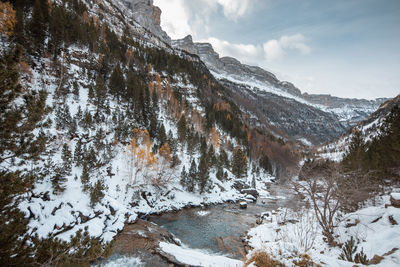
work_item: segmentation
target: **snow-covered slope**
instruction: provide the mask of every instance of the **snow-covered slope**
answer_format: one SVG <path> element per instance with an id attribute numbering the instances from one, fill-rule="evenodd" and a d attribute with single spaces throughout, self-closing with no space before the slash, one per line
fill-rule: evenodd
<path id="1" fill-rule="evenodd" d="M 326 129 L 330 129 L 335 128 L 332 135 L 324 136 L 324 133 L 318 132 L 320 140 L 311 137 L 313 143 L 318 143 L 322 141 L 332 140 L 333 137 L 337 137 L 344 132 L 344 129 L 364 119 L 370 114 L 377 109 L 380 104 L 387 99 L 377 99 L 372 101 L 361 99 L 347 99 L 335 97 L 328 95 L 315 95 L 303 93 L 290 82 L 282 81 L 278 80 L 275 75 L 258 67 L 246 65 L 231 57 L 220 57 L 214 50 L 211 44 L 205 43 L 194 43 L 191 36 L 188 36 L 183 39 L 171 41 L 173 46 L 197 55 L 203 60 L 216 78 L 228 81 L 235 86 L 243 87 L 250 90 L 257 95 L 256 99 L 260 96 L 267 94 L 272 94 L 278 96 L 282 99 L 288 99 L 293 100 L 299 103 L 324 112 L 327 114 L 325 117 L 333 116 L 342 125 L 341 129 L 332 125 L 328 120 L 324 122 Z M 305 130 L 300 136 L 295 136 L 295 139 L 310 138 Z M 279 123 L 275 121 L 274 126 L 281 127 Z M 309 123 L 313 124 L 313 119 L 311 116 Z M 285 129 L 284 124 L 281 128 Z M 263 115 L 269 116 L 269 113 Z"/>
<path id="2" fill-rule="evenodd" d="M 334 141 L 318 148 L 318 156 L 324 158 L 330 159 L 336 161 L 342 160 L 343 156 L 347 150 L 350 143 L 356 131 L 360 133 L 365 143 L 369 142 L 381 134 L 381 126 L 382 124 L 390 113 L 393 107 L 400 106 L 400 95 L 385 102 L 379 106 L 380 107 L 365 119 L 361 121 L 355 126 L 348 129 L 341 137 Z"/>
<path id="3" fill-rule="evenodd" d="M 354 262 L 345 261 L 338 258 L 342 251 L 340 246 L 333 247 L 329 247 L 325 241 L 321 231 L 312 213 L 302 212 L 296 212 L 285 210 L 280 210 L 272 213 L 262 224 L 252 229 L 248 233 L 248 240 L 249 244 L 253 249 L 249 256 L 258 251 L 265 251 L 283 263 L 288 266 L 295 266 L 293 261 L 302 261 L 302 255 L 307 255 L 305 259 L 312 259 L 313 262 L 323 265 L 330 266 L 354 266 Z M 353 236 L 356 243 L 357 249 L 354 254 L 362 251 L 366 254 L 368 261 L 374 258 L 381 260 L 373 266 L 399 266 L 400 262 L 400 252 L 399 248 L 400 240 L 399 227 L 400 217 L 400 209 L 390 205 L 389 196 L 388 195 L 379 199 L 376 205 L 372 205 L 349 214 L 345 214 L 340 223 L 335 229 L 335 234 L 337 241 L 343 244 Z"/>
<path id="4" fill-rule="evenodd" d="M 134 222 L 139 216 L 178 209 L 188 206 L 209 204 L 245 198 L 234 186 L 236 178 L 229 163 L 224 164 L 219 160 L 223 152 L 227 162 L 233 158 L 233 149 L 245 151 L 242 138 L 239 134 L 244 123 L 240 121 L 240 111 L 224 111 L 236 124 L 236 133 L 214 120 L 208 122 L 206 107 L 211 108 L 226 101 L 223 92 L 215 88 L 215 82 L 205 66 L 195 57 L 181 51 L 173 50 L 166 41 L 140 25 L 135 19 L 135 10 L 126 7 L 122 1 L 81 1 L 75 9 L 62 1 L 56 1 L 53 6 L 70 15 L 76 15 L 80 23 L 94 32 L 90 46 L 84 40 L 68 43 L 63 41 L 61 53 L 53 55 L 47 52 L 40 57 L 26 53 L 16 62 L 21 74 L 20 81 L 23 93 L 30 92 L 37 95 L 42 89 L 47 97 L 43 114 L 37 127 L 32 130 L 32 140 L 42 138 L 44 143 L 41 152 L 30 158 L 31 150 L 15 157 L 10 150 L 2 151 L 0 166 L 4 171 L 33 176 L 32 184 L 20 195 L 16 196 L 14 202 L 28 220 L 26 237 L 57 238 L 67 241 L 81 229 L 88 229 L 89 235 L 104 242 L 110 242 L 126 223 Z M 21 108 L 28 101 L 21 96 L 11 103 L 12 107 Z M 250 168 L 241 175 L 243 184 L 251 182 L 250 171 L 256 171 Z M 264 180 L 273 178 L 262 170 L 257 179 Z M 3 43 L 2 53 L 8 52 Z M 22 145 L 25 140 L 15 140 Z M 170 60 L 167 64 L 159 63 Z"/>

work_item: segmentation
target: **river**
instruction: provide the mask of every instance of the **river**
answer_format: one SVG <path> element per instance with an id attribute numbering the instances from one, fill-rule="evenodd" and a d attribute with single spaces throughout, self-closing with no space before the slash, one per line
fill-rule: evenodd
<path id="1" fill-rule="evenodd" d="M 256 221 L 260 214 L 267 211 L 273 212 L 279 208 L 292 208 L 296 206 L 296 201 L 287 186 L 272 184 L 269 189 L 270 197 L 259 197 L 256 203 L 249 203 L 247 209 L 241 209 L 237 203 L 228 203 L 206 207 L 188 208 L 175 212 L 170 212 L 159 215 L 152 215 L 147 218 L 153 228 L 160 226 L 162 228 L 157 232 L 163 231 L 171 233 L 183 243 L 187 247 L 195 249 L 200 249 L 209 253 L 223 255 L 237 259 L 243 259 L 246 254 L 243 238 L 248 230 L 256 225 Z M 168 264 L 158 257 L 150 256 L 153 251 L 153 245 L 146 245 L 148 246 L 136 251 L 135 256 L 141 259 L 145 266 L 168 266 Z M 136 235 L 135 237 L 126 235 L 124 243 L 117 238 L 116 243 L 123 247 L 130 246 L 131 242 L 136 244 L 144 242 L 139 240 L 140 236 Z M 141 237 L 147 235 L 139 225 L 134 224 L 130 230 L 124 229 L 125 232 L 134 233 L 140 233 Z M 111 262 L 116 261 L 122 257 L 117 253 L 111 257 Z M 156 243 L 160 237 L 154 237 Z M 135 266 L 135 264 L 128 264 L 124 266 Z M 149 232 L 156 232 L 153 229 Z"/>

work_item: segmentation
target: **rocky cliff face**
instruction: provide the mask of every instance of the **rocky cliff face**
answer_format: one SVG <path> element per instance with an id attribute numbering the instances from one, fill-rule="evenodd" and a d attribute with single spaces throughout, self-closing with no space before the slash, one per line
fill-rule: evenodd
<path id="1" fill-rule="evenodd" d="M 314 143 L 321 143 L 339 136 L 349 127 L 364 119 L 379 107 L 385 99 L 379 99 L 371 101 L 359 99 L 346 99 L 325 95 L 304 94 L 290 82 L 280 81 L 274 74 L 259 67 L 243 64 L 233 57 L 220 57 L 210 43 L 195 43 L 190 35 L 180 40 L 173 40 L 161 29 L 160 22 L 161 10 L 153 5 L 153 0 L 123 0 L 125 5 L 130 9 L 138 23 L 163 40 L 177 50 L 182 50 L 190 54 L 197 55 L 206 65 L 216 78 L 220 80 L 231 93 L 232 99 L 248 113 L 254 123 L 263 125 L 271 129 L 278 135 L 293 139 L 306 139 Z"/>
<path id="2" fill-rule="evenodd" d="M 363 99 L 348 99 L 336 97 L 329 95 L 318 95 L 303 93 L 290 82 L 281 81 L 273 74 L 261 68 L 244 64 L 233 58 L 229 57 L 224 57 L 220 58 L 218 54 L 214 50 L 211 44 L 205 43 L 194 43 L 191 36 L 188 36 L 183 39 L 171 41 L 173 46 L 189 52 L 198 55 L 212 71 L 221 77 L 232 78 L 242 84 L 246 83 L 253 86 L 256 84 L 273 88 L 277 93 L 282 92 L 284 96 L 295 99 L 305 104 L 313 105 L 318 107 L 324 111 L 332 113 L 337 116 L 340 121 L 346 126 L 353 125 L 357 122 L 365 118 L 379 107 L 386 99 L 367 100 Z"/>
<path id="3" fill-rule="evenodd" d="M 166 42 L 169 43 L 171 42 L 171 38 L 167 34 L 165 31 L 163 31 L 160 25 L 161 19 L 161 9 L 153 5 L 153 0 L 123 0 L 124 4 L 131 10 L 134 16 L 136 21 L 142 26 L 151 32 L 159 37 Z"/>

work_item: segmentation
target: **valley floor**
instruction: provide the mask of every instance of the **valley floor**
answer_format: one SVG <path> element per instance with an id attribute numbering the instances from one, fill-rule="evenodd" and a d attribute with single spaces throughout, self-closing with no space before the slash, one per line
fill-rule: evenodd
<path id="1" fill-rule="evenodd" d="M 262 214 L 263 222 L 259 225 L 248 230 L 247 243 L 251 249 L 245 258 L 250 259 L 256 252 L 262 251 L 267 253 L 287 266 L 295 266 L 295 261 L 313 262 L 322 266 L 354 266 L 355 263 L 338 259 L 342 251 L 341 246 L 329 247 L 326 243 L 319 227 L 311 212 L 304 210 L 298 210 L 282 208 L 276 210 L 268 211 Z M 377 266 L 400 266 L 400 252 L 399 248 L 400 240 L 400 209 L 392 206 L 388 195 L 377 198 L 375 203 L 371 203 L 365 207 L 349 214 L 342 214 L 341 221 L 335 229 L 335 237 L 337 242 L 343 244 L 353 236 L 357 247 L 355 252 L 364 252 L 370 264 Z M 244 262 L 219 253 L 212 253 L 208 250 L 190 248 L 184 244 L 165 241 L 159 241 L 159 251 L 171 258 L 176 262 L 192 266 L 245 266 Z M 148 266 L 139 258 L 122 256 L 108 262 L 105 266 L 116 266 L 120 263 L 126 266 Z M 207 211 L 203 214 L 198 213 L 198 216 L 207 216 Z M 208 207 L 208 210 L 216 209 L 217 207 Z M 253 262 L 248 266 L 256 266 Z M 358 262 L 357 266 L 364 266 Z M 400 191 L 400 188 L 394 190 Z"/>

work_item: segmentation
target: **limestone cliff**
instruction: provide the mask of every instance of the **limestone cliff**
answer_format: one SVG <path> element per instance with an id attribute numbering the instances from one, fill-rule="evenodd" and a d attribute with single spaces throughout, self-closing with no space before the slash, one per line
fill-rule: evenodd
<path id="1" fill-rule="evenodd" d="M 123 0 L 124 4 L 132 11 L 135 19 L 140 25 L 159 37 L 165 42 L 170 43 L 171 39 L 164 30 L 163 31 L 160 25 L 161 21 L 161 9 L 153 5 L 153 0 Z"/>

